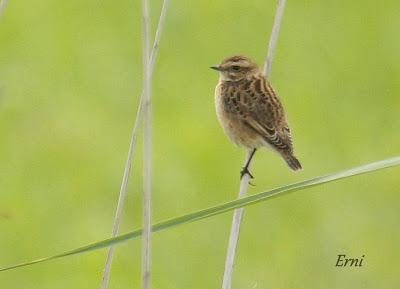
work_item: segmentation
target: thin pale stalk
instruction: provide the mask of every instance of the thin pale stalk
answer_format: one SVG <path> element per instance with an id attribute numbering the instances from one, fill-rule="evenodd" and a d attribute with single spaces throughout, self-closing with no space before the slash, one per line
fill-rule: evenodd
<path id="1" fill-rule="evenodd" d="M 235 210 L 233 216 L 230 235 L 224 272 L 222 284 L 222 289 L 229 289 L 231 288 L 234 265 L 235 261 L 236 251 L 240 232 L 240 227 L 243 215 L 243 208 Z M 279 0 L 271 35 L 270 37 L 266 61 L 264 67 L 264 73 L 268 78 L 271 72 L 272 62 L 273 58 L 282 20 L 285 4 L 286 0 Z M 248 188 L 250 177 L 248 174 L 245 174 L 241 180 L 239 194 L 239 198 L 246 196 Z M 246 159 L 245 163 L 251 158 L 251 154 L 249 153 Z"/>
<path id="2" fill-rule="evenodd" d="M 151 91 L 150 58 L 150 27 L 149 4 L 149 0 L 142 0 L 143 10 L 143 64 L 144 78 L 143 76 L 144 98 L 144 135 L 143 156 L 144 160 L 143 171 L 143 182 L 144 186 L 143 195 L 143 229 L 142 252 L 142 289 L 151 289 L 150 279 L 151 259 L 151 218 L 152 196 L 152 116 Z"/>
<path id="3" fill-rule="evenodd" d="M 125 203 L 127 186 L 133 161 L 138 131 L 143 112 L 143 90 L 139 102 L 136 115 L 134 126 L 132 131 L 130 144 L 122 181 L 120 189 L 118 203 L 115 215 L 112 231 L 112 237 L 114 237 L 118 234 L 123 208 Z M 154 64 L 157 56 L 158 50 L 166 13 L 169 4 L 169 0 L 164 0 L 160 16 L 150 57 L 150 74 L 152 74 L 154 68 Z M 110 247 L 107 255 L 101 287 L 103 289 L 108 288 L 112 263 L 114 252 L 114 248 Z"/>
<path id="4" fill-rule="evenodd" d="M 276 12 L 273 26 L 272 31 L 270 38 L 268 47 L 268 51 L 264 67 L 264 74 L 265 74 L 267 78 L 269 78 L 272 66 L 272 62 L 274 57 L 275 51 L 276 46 L 279 34 L 283 16 L 286 0 L 279 0 L 278 5 Z"/>
<path id="5" fill-rule="evenodd" d="M 225 289 L 231 288 L 232 277 L 236 251 L 240 230 L 240 226 L 243 214 L 244 208 L 239 208 L 234 211 L 233 218 L 231 226 L 231 231 L 227 253 L 225 265 L 225 269 L 223 279 L 222 288 Z M 248 174 L 244 174 L 242 179 L 240 183 L 239 198 L 243 197 L 246 195 L 248 188 L 250 177 Z M 245 166 L 251 155 L 251 151 L 249 151 L 244 164 Z"/>
<path id="6" fill-rule="evenodd" d="M 138 131 L 141 118 L 142 114 L 142 98 L 141 96 L 137 111 L 133 131 L 131 137 L 129 149 L 123 177 L 120 189 L 119 197 L 112 230 L 112 237 L 114 237 L 118 234 L 121 221 L 122 213 L 125 202 L 126 196 L 126 191 L 129 180 L 130 173 L 134 156 L 134 153 L 136 145 Z M 108 288 L 113 257 L 114 253 L 114 248 L 113 246 L 109 248 L 106 260 L 101 286 L 102 289 Z"/>
<path id="7" fill-rule="evenodd" d="M 1 16 L 7 4 L 8 0 L 2 0 L 2 1 L 0 0 L 0 16 Z"/>

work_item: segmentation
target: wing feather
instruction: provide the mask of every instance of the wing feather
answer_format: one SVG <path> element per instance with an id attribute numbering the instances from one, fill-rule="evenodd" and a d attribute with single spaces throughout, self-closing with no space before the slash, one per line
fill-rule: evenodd
<path id="1" fill-rule="evenodd" d="M 283 151 L 292 152 L 292 143 L 290 130 L 286 120 L 282 105 L 276 95 L 272 88 L 264 78 L 255 80 L 255 85 L 257 88 L 252 91 L 253 93 L 249 94 L 248 91 L 243 91 L 238 95 L 236 97 L 235 105 L 234 107 L 238 116 L 241 118 L 244 124 L 262 136 L 266 142 L 279 151 Z"/>

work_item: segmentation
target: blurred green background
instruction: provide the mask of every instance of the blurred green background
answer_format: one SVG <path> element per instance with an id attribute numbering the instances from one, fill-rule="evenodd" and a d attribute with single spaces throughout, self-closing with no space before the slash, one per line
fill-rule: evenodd
<path id="1" fill-rule="evenodd" d="M 0 267 L 22 261 L 53 254 L 110 236 L 116 202 L 142 82 L 141 37 L 141 1 L 47 0 L 11 1 L 0 19 Z M 252 194 L 293 182 L 398 155 L 400 144 L 400 40 L 398 36 L 400 4 L 397 0 L 377 1 L 294 1 L 288 0 L 271 76 L 271 82 L 283 100 L 292 128 L 296 153 L 305 168 L 301 173 L 292 173 L 278 156 L 266 149 L 256 155 L 253 170 L 256 186 L 249 189 Z M 167 16 L 154 77 L 154 222 L 233 199 L 237 196 L 239 171 L 246 153 L 229 142 L 216 120 L 213 95 L 218 76 L 207 67 L 232 54 L 246 54 L 263 65 L 277 1 L 238 1 L 234 0 L 172 1 Z M 233 289 L 265 288 L 289 289 L 330 288 L 395 288 L 399 286 L 400 233 L 399 229 L 400 169 L 394 168 L 329 184 L 268 201 L 246 209 L 238 251 Z M 227 214 L 155 234 L 153 240 L 153 288 L 180 289 L 185 288 L 220 288 L 232 213 Z M 5 289 L 28 288 L 99 288 L 106 251 L 101 250 L 29 267 L 0 273 L 0 287 Z M 140 288 L 140 239 L 117 246 L 109 288 Z M 141 226 L 142 158 L 140 138 L 121 231 L 125 232 Z M 334 268 L 338 253 L 354 257 L 365 255 L 363 268 Z M 162 1 L 151 1 L 154 33 Z"/>

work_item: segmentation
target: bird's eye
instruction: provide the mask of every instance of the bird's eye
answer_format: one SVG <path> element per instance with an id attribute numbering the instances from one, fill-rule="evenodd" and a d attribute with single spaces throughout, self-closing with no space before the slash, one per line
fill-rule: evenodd
<path id="1" fill-rule="evenodd" d="M 231 67 L 233 68 L 232 69 L 235 71 L 239 71 L 240 70 L 240 66 L 235 65 Z"/>

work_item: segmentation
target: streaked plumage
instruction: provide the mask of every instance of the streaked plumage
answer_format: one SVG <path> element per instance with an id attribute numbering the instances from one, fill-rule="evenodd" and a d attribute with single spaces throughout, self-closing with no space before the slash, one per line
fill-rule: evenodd
<path id="1" fill-rule="evenodd" d="M 294 155 L 290 129 L 288 125 L 283 107 L 278 97 L 265 77 L 254 62 L 248 58 L 243 56 L 234 56 L 226 59 L 218 66 L 212 68 L 220 72 L 220 79 L 215 91 L 215 100 L 217 115 L 220 122 L 225 132 L 233 142 L 250 150 L 254 150 L 262 146 L 266 146 L 271 148 L 282 156 L 290 167 L 294 170 L 301 169 L 301 164 Z"/>

